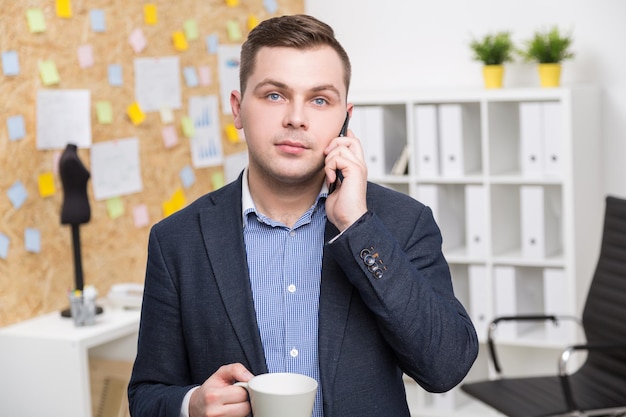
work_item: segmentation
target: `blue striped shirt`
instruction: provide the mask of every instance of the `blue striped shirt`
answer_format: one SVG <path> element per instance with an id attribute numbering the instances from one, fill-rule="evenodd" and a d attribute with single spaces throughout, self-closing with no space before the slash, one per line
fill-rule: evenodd
<path id="1" fill-rule="evenodd" d="M 317 380 L 319 386 L 312 417 L 323 417 L 321 388 L 318 362 L 318 314 L 322 259 L 326 218 L 325 203 L 328 187 L 324 184 L 314 205 L 290 228 L 257 212 L 249 190 L 246 168 L 243 177 L 242 197 L 244 236 L 252 291 L 257 320 L 269 372 L 293 372 L 307 375 Z"/>

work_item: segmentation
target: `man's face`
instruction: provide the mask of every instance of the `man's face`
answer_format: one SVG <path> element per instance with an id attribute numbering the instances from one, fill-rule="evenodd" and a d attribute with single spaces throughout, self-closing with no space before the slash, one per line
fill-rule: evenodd
<path id="1" fill-rule="evenodd" d="M 269 176 L 272 180 L 288 184 L 297 184 L 309 181 L 319 181 L 323 178 L 324 150 L 332 139 L 337 137 L 346 115 L 346 89 L 342 62 L 336 52 L 330 47 L 324 46 L 319 48 L 304 50 L 282 47 L 264 47 L 258 52 L 253 73 L 249 77 L 243 98 L 235 91 L 231 98 L 236 127 L 244 130 L 249 152 L 249 168 L 251 173 Z"/>

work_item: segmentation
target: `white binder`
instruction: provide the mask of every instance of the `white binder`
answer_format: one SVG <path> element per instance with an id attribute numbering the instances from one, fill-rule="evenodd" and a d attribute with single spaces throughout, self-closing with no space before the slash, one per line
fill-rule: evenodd
<path id="1" fill-rule="evenodd" d="M 553 190 L 547 187 L 526 185 L 520 187 L 521 244 L 522 256 L 529 258 L 544 258 L 548 256 L 553 255 L 560 249 L 560 244 L 561 240 L 560 235 L 560 218 L 556 215 L 557 211 L 554 205 L 558 203 L 559 197 L 556 190 Z"/>
<path id="2" fill-rule="evenodd" d="M 469 105 L 455 104 L 440 104 L 438 111 L 438 123 L 440 143 L 440 163 L 441 175 L 447 177 L 459 177 L 480 170 L 481 162 L 480 129 L 479 125 L 480 119 L 477 108 Z"/>
<path id="3" fill-rule="evenodd" d="M 487 227 L 485 186 L 471 184 L 465 186 L 466 218 L 466 241 L 467 255 L 475 257 L 483 257 L 487 255 L 487 238 L 486 233 Z"/>
<path id="4" fill-rule="evenodd" d="M 524 102 L 519 104 L 520 132 L 520 165 L 522 175 L 528 177 L 539 177 L 543 175 L 544 169 L 543 120 L 542 104 L 539 102 Z"/>
<path id="5" fill-rule="evenodd" d="M 495 316 L 512 316 L 517 315 L 516 288 L 516 271 L 514 267 L 510 266 L 498 266 L 494 268 L 494 296 Z M 509 338 L 514 338 L 517 334 L 517 323 L 514 321 L 500 323 L 497 330 L 498 337 Z"/>
<path id="6" fill-rule="evenodd" d="M 368 171 L 368 177 L 374 178 L 384 176 L 384 148 L 383 125 L 382 107 L 378 106 L 354 106 L 352 116 L 349 123 L 349 127 L 361 142 Z"/>
<path id="7" fill-rule="evenodd" d="M 460 189 L 455 190 L 448 187 L 431 184 L 419 184 L 416 188 L 418 200 L 432 209 L 434 218 L 441 230 L 443 240 L 442 249 L 444 253 L 463 246 L 465 242 L 464 196 Z"/>
<path id="8" fill-rule="evenodd" d="M 490 294 L 486 266 L 477 264 L 468 265 L 469 294 L 470 298 L 469 313 L 476 330 L 478 337 L 481 342 L 486 340 L 489 324 L 493 318 L 492 302 Z"/>
<path id="9" fill-rule="evenodd" d="M 552 177 L 561 177 L 563 174 L 562 150 L 563 146 L 563 141 L 562 112 L 561 103 L 557 102 L 546 102 L 542 104 L 543 115 L 542 120 L 544 153 L 545 157 L 544 170 L 544 175 Z"/>
<path id="10" fill-rule="evenodd" d="M 417 160 L 416 167 L 418 175 L 425 177 L 432 177 L 439 176 L 440 172 L 439 161 L 439 143 L 437 121 L 437 105 L 420 104 L 414 107 L 415 139 Z"/>
<path id="11" fill-rule="evenodd" d="M 543 273 L 544 309 L 547 314 L 553 314 L 573 317 L 568 301 L 567 295 L 568 291 L 566 275 L 564 270 L 559 268 L 544 268 Z M 574 340 L 578 326 L 576 322 L 571 320 L 562 320 L 556 326 L 551 322 L 545 322 L 547 340 L 557 340 L 565 342 Z"/>

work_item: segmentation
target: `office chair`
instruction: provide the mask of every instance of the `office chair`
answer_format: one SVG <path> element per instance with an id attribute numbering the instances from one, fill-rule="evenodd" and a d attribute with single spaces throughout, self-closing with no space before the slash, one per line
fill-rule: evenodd
<path id="1" fill-rule="evenodd" d="M 626 416 L 626 200 L 608 196 L 606 202 L 604 222 L 600 253 L 583 311 L 582 326 L 586 336 L 586 343 L 567 347 L 558 361 L 558 375 L 508 378 L 501 376 L 493 380 L 463 383 L 460 388 L 467 394 L 510 417 L 585 416 Z M 549 320 L 556 323 L 560 317 L 548 315 L 531 316 L 512 316 L 495 318 L 490 324 L 488 338 L 490 357 L 497 373 L 502 374 L 496 353 L 494 331 L 499 323 L 516 320 Z M 577 371 L 568 373 L 567 362 L 575 351 L 587 351 L 587 357 Z"/>

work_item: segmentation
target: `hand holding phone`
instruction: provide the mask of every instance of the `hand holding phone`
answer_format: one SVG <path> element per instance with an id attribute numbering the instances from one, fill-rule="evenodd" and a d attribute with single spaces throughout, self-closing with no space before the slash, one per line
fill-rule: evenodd
<path id="1" fill-rule="evenodd" d="M 342 170 L 336 169 L 336 180 L 332 183 L 330 184 L 328 193 L 329 195 L 333 192 L 334 192 L 337 186 L 338 182 L 344 181 L 343 180 L 343 175 L 341 171 Z M 348 127 L 349 119 L 349 114 L 347 111 L 346 116 L 346 117 L 338 136 L 342 137 L 346 136 Z"/>

